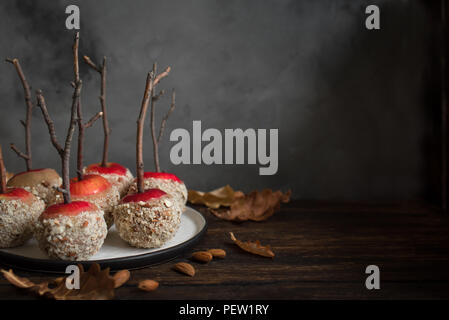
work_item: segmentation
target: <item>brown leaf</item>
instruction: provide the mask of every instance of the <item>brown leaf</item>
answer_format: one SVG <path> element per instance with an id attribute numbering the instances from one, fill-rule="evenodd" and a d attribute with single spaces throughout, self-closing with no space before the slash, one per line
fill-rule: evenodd
<path id="1" fill-rule="evenodd" d="M 22 278 L 14 274 L 12 270 L 7 271 L 2 269 L 1 271 L 7 280 L 16 287 L 23 288 L 36 293 L 40 296 L 44 296 L 56 300 L 101 300 L 112 299 L 114 296 L 114 289 L 116 285 L 116 280 L 109 273 L 109 268 L 101 270 L 99 265 L 94 263 L 86 273 L 81 265 L 77 265 L 80 269 L 80 289 L 73 289 L 71 290 L 66 287 L 66 277 L 62 277 L 49 281 L 36 284 L 26 278 Z M 53 284 L 52 288 L 49 287 Z"/>
<path id="2" fill-rule="evenodd" d="M 229 209 L 211 210 L 214 215 L 221 219 L 233 221 L 244 221 L 248 220 L 257 221 L 262 221 L 267 219 L 280 209 L 280 204 L 290 202 L 291 191 L 284 193 L 277 191 L 274 192 L 270 189 L 265 189 L 260 192 L 258 191 L 253 191 L 247 195 L 236 197 L 232 203 Z"/>
<path id="3" fill-rule="evenodd" d="M 6 279 L 7 280 L 12 284 L 17 287 L 20 288 L 31 288 L 37 285 L 33 283 L 33 282 L 26 278 L 22 278 L 18 276 L 13 273 L 12 268 L 8 271 L 7 271 L 3 269 L 1 271 Z"/>
<path id="4" fill-rule="evenodd" d="M 267 257 L 273 258 L 275 255 L 270 246 L 269 245 L 265 246 L 262 246 L 259 241 L 255 241 L 253 242 L 249 241 L 247 242 L 243 242 L 235 238 L 234 234 L 230 231 L 231 240 L 238 246 L 245 251 L 249 252 L 250 253 L 262 256 Z"/>
<path id="5" fill-rule="evenodd" d="M 205 205 L 210 208 L 216 209 L 222 206 L 230 206 L 234 200 L 243 194 L 239 191 L 235 191 L 228 185 L 225 186 L 206 193 L 201 191 L 189 190 L 188 193 L 188 201 L 194 204 L 201 204 Z"/>

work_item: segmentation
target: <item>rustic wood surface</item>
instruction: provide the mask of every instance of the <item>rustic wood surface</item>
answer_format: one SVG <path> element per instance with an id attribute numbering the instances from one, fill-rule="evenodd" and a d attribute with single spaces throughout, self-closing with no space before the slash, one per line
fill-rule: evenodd
<path id="1" fill-rule="evenodd" d="M 265 222 L 247 222 L 238 224 L 219 220 L 202 207 L 196 207 L 205 214 L 209 224 L 208 232 L 195 249 L 176 259 L 163 264 L 132 271 L 130 282 L 116 290 L 116 299 L 430 299 L 449 298 L 449 217 L 430 207 L 411 205 L 386 207 L 359 205 L 324 205 L 316 203 L 293 202 L 282 206 L 282 210 Z M 255 256 L 244 252 L 233 244 L 227 234 L 232 230 L 240 240 L 259 240 L 264 244 L 270 244 L 276 255 L 274 259 Z M 190 261 L 192 251 L 210 248 L 221 248 L 226 250 L 228 256 L 223 260 L 215 260 L 205 265 Z M 34 299 L 34 296 L 14 287 L 1 276 L 0 281 L 0 299 Z M 378 265 L 381 272 L 381 290 L 367 290 L 365 286 L 365 267 L 372 264 Z M 172 270 L 174 264 L 181 261 L 190 262 L 196 269 L 196 275 L 192 278 Z M 151 278 L 160 282 L 159 288 L 153 292 L 144 292 L 137 288 L 138 281 Z M 18 275 L 27 277 L 37 282 L 51 276 L 17 270 Z"/>

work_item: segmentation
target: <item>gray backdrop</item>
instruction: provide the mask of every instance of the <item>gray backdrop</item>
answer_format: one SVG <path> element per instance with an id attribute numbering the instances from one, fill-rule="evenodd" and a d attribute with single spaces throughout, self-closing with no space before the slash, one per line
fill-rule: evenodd
<path id="1" fill-rule="evenodd" d="M 65 5 L 78 4 L 81 10 L 81 34 L 80 53 L 88 55 L 98 63 L 104 54 L 109 58 L 108 103 L 112 131 L 110 159 L 128 166 L 135 172 L 135 125 L 142 97 L 146 74 L 156 60 L 161 68 L 170 65 L 173 71 L 160 87 L 177 89 L 177 107 L 169 122 L 161 150 L 162 169 L 178 174 L 192 188 L 205 190 L 228 184 L 246 191 L 268 187 L 285 190 L 291 188 L 297 199 L 371 200 L 375 201 L 426 198 L 432 191 L 432 163 L 428 158 L 438 153 L 438 125 L 434 123 L 439 111 L 437 81 L 439 76 L 434 43 L 438 13 L 421 1 L 332 1 L 268 0 L 124 1 L 21 1 L 2 0 L 0 4 L 0 57 L 18 57 L 33 88 L 43 89 L 61 142 L 67 129 L 72 90 L 69 84 L 72 78 L 71 59 L 72 32 L 65 29 Z M 202 120 L 203 128 L 279 128 L 279 170 L 276 176 L 258 176 L 258 165 L 187 165 L 173 166 L 169 160 L 169 134 L 175 127 L 191 130 L 192 120 Z M 0 142 L 4 148 L 6 165 L 10 171 L 22 171 L 25 165 L 7 147 L 12 141 L 23 149 L 23 130 L 19 123 L 25 111 L 22 89 L 12 64 L 0 63 Z M 33 111 L 34 167 L 60 167 L 59 159 L 51 144 L 39 109 Z M 82 64 L 81 74 L 84 84 L 82 99 L 86 119 L 99 110 L 99 76 Z M 97 123 L 86 135 L 86 164 L 101 159 L 102 136 L 101 123 Z M 381 31 L 367 31 L 364 26 L 366 5 L 374 3 L 381 7 Z M 147 171 L 153 168 L 151 138 L 146 130 L 144 155 Z M 158 104 L 160 117 L 167 109 L 169 102 L 168 97 Z"/>

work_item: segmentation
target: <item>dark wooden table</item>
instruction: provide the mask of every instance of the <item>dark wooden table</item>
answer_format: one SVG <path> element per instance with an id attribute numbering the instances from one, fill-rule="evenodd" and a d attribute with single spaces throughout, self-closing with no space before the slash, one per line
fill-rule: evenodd
<path id="1" fill-rule="evenodd" d="M 225 260 L 213 260 L 208 266 L 189 261 L 191 251 L 173 261 L 131 272 L 131 280 L 116 292 L 116 299 L 430 299 L 449 298 L 449 217 L 429 207 L 412 205 L 386 207 L 359 205 L 325 205 L 317 203 L 292 202 L 283 206 L 282 210 L 265 222 L 247 222 L 239 224 L 219 220 L 210 214 L 205 208 L 199 207 L 209 221 L 208 233 L 194 249 L 223 248 L 228 252 Z M 233 231 L 240 240 L 259 240 L 264 244 L 270 244 L 277 257 L 273 259 L 260 257 L 243 252 L 230 241 L 228 231 Z M 31 299 L 36 298 L 12 286 L 1 277 L 0 282 L 0 299 Z M 380 267 L 380 290 L 366 290 L 365 285 L 365 267 L 373 264 Z M 192 262 L 197 271 L 196 277 L 191 278 L 173 271 L 173 264 L 180 261 Z M 160 282 L 159 290 L 148 293 L 138 290 L 136 286 L 141 279 L 153 279 Z M 49 275 L 16 271 L 19 275 L 29 277 L 37 282 Z"/>

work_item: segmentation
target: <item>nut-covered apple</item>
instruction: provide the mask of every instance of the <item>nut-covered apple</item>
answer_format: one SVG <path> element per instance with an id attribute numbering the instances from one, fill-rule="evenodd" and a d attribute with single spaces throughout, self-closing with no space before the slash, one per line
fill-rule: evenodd
<path id="1" fill-rule="evenodd" d="M 6 171 L 4 166 L 1 145 L 0 147 L 0 173 L 1 177 L 0 190 L 0 248 L 7 248 L 20 246 L 30 239 L 33 233 L 34 226 L 39 216 L 45 208 L 45 203 L 31 193 L 21 188 L 7 188 L 6 183 Z"/>
<path id="2" fill-rule="evenodd" d="M 104 218 L 108 227 L 112 226 L 113 222 L 112 209 L 120 200 L 120 196 L 116 187 L 111 184 L 104 177 L 97 175 L 85 175 L 81 181 L 76 178 L 72 179 L 70 186 L 70 193 L 73 201 L 86 201 L 96 205 L 100 209 L 104 212 Z M 63 194 L 57 192 L 51 202 L 54 204 L 63 202 Z"/>
<path id="3" fill-rule="evenodd" d="M 86 174 L 92 174 L 99 175 L 103 177 L 109 181 L 112 185 L 116 186 L 119 192 L 121 197 L 127 194 L 129 187 L 132 182 L 134 178 L 130 170 L 123 166 L 117 163 L 108 162 L 106 166 L 102 166 L 101 163 L 92 164 L 84 168 L 83 171 Z"/>
<path id="4" fill-rule="evenodd" d="M 36 225 L 35 236 L 38 241 L 40 249 L 47 253 L 49 257 L 64 260 L 70 260 L 75 261 L 82 260 L 86 260 L 99 251 L 107 235 L 107 227 L 103 217 L 103 211 L 93 204 L 89 202 L 81 201 L 72 201 L 74 202 L 53 205 L 49 207 L 41 214 Z"/>
<path id="5" fill-rule="evenodd" d="M 148 248 L 159 247 L 174 236 L 179 228 L 182 210 L 172 196 L 161 190 L 157 189 L 150 189 L 142 193 L 130 194 L 123 198 L 119 205 L 115 207 L 113 212 L 115 224 L 121 238 L 133 246 L 143 248 Z"/>
<path id="6" fill-rule="evenodd" d="M 160 172 L 144 172 L 144 188 L 147 189 L 156 188 L 162 190 L 171 195 L 176 200 L 183 211 L 184 211 L 187 200 L 188 193 L 185 185 L 183 181 L 179 179 L 176 175 L 170 173 Z M 137 193 L 137 181 L 134 181 L 129 190 L 129 194 Z"/>
<path id="7" fill-rule="evenodd" d="M 58 187 L 62 184 L 62 180 L 58 173 L 54 169 L 46 168 L 44 169 L 34 169 L 16 174 L 8 180 L 8 187 L 19 188 L 23 188 L 32 193 L 36 196 L 42 199 L 45 203 L 49 203 L 55 192 L 54 188 Z"/>

